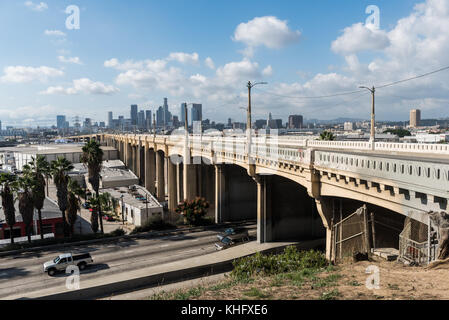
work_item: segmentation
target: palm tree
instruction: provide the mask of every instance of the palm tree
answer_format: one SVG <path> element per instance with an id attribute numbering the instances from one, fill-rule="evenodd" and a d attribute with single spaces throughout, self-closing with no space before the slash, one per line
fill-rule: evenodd
<path id="1" fill-rule="evenodd" d="M 335 139 L 335 137 L 333 133 L 329 131 L 325 131 L 321 133 L 320 136 L 319 140 L 330 141 L 334 141 Z"/>
<path id="2" fill-rule="evenodd" d="M 103 158 L 103 151 L 100 146 L 95 140 L 90 140 L 82 149 L 83 153 L 81 157 L 81 162 L 88 166 L 88 179 L 92 187 L 95 192 L 97 198 L 99 198 L 100 172 L 101 173 Z M 102 218 L 101 206 L 98 207 L 98 212 L 100 223 L 101 233 L 104 233 Z"/>
<path id="3" fill-rule="evenodd" d="M 101 206 L 101 201 L 99 197 L 94 196 L 89 199 L 89 200 L 92 209 L 91 218 L 91 227 L 93 232 L 96 233 L 97 233 L 99 228 L 98 219 L 98 213 L 99 209 Z"/>
<path id="4" fill-rule="evenodd" d="M 13 191 L 16 180 L 16 176 L 8 173 L 0 173 L 0 184 L 2 187 L 0 194 L 2 198 L 2 205 L 5 216 L 6 221 L 10 229 L 10 234 L 11 244 L 15 243 L 14 242 L 13 227 L 16 222 L 15 216 L 14 193 Z"/>
<path id="5" fill-rule="evenodd" d="M 33 181 L 33 190 L 32 188 L 33 202 L 34 206 L 38 212 L 39 226 L 41 237 L 42 240 L 44 237 L 42 221 L 42 216 L 41 211 L 44 205 L 45 197 L 46 199 L 45 190 L 45 186 L 48 185 L 48 177 L 50 174 L 50 165 L 46 160 L 44 156 L 38 155 L 36 158 L 32 157 L 32 161 L 27 165 L 24 166 L 23 169 L 24 174 L 30 177 Z"/>
<path id="6" fill-rule="evenodd" d="M 80 209 L 80 201 L 79 197 L 82 193 L 82 190 L 79 185 L 75 180 L 69 179 L 68 186 L 68 200 L 66 214 L 66 220 L 70 227 L 70 236 L 73 236 L 74 228 L 77 218 L 77 214 Z"/>
<path id="7" fill-rule="evenodd" d="M 34 215 L 34 206 L 32 189 L 34 189 L 34 182 L 32 178 L 28 175 L 24 175 L 18 179 L 18 185 L 20 189 L 18 192 L 19 207 L 19 211 L 22 217 L 23 222 L 25 225 L 25 233 L 28 238 L 28 242 L 31 243 L 32 224 Z"/>
<path id="8" fill-rule="evenodd" d="M 65 216 L 65 212 L 67 208 L 68 200 L 68 183 L 69 179 L 67 175 L 70 171 L 74 168 L 71 162 L 67 160 L 63 157 L 59 157 L 59 158 L 51 163 L 51 170 L 54 181 L 57 189 L 57 193 L 58 205 L 60 210 L 62 214 L 63 220 L 64 236 L 67 236 L 68 230 L 66 221 Z"/>

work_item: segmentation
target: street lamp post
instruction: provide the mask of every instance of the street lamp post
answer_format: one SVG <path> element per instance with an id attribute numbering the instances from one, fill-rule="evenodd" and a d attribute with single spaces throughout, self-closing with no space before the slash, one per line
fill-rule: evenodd
<path id="1" fill-rule="evenodd" d="M 374 150 L 375 146 L 375 93 L 376 91 L 374 86 L 371 88 L 369 88 L 364 86 L 360 86 L 361 89 L 366 89 L 371 92 L 372 98 L 371 118 L 371 122 L 370 141 L 372 150 Z"/>
<path id="2" fill-rule="evenodd" d="M 256 86 L 257 85 L 264 85 L 268 83 L 266 82 L 251 83 L 249 80 L 247 85 L 248 91 L 248 99 L 247 120 L 247 141 L 248 147 L 247 145 L 248 156 L 247 154 L 248 160 L 248 164 L 251 165 L 251 158 L 250 160 L 251 154 L 251 139 L 252 121 L 251 116 L 252 118 L 251 111 L 251 92 L 252 88 Z"/>

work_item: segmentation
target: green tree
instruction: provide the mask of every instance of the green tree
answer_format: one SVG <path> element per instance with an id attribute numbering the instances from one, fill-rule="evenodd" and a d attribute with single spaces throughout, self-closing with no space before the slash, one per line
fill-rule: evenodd
<path id="1" fill-rule="evenodd" d="M 68 187 L 68 200 L 66 214 L 66 220 L 70 228 L 70 236 L 72 237 L 74 232 L 74 228 L 78 215 L 80 208 L 80 197 L 83 193 L 83 191 L 75 180 L 69 178 Z"/>
<path id="2" fill-rule="evenodd" d="M 397 129 L 388 129 L 383 132 L 384 133 L 390 133 L 396 135 L 401 138 L 405 137 L 406 136 L 411 136 L 411 132 L 405 129 L 401 128 Z"/>
<path id="3" fill-rule="evenodd" d="M 191 225 L 196 225 L 200 224 L 203 220 L 206 214 L 209 207 L 209 203 L 203 198 L 198 197 L 194 200 L 190 201 L 185 200 L 178 205 L 176 212 L 184 216 L 185 221 Z"/>
<path id="4" fill-rule="evenodd" d="M 22 217 L 23 222 L 25 225 L 25 233 L 28 238 L 28 242 L 31 243 L 32 226 L 34 214 L 34 206 L 32 190 L 34 187 L 34 182 L 32 178 L 27 175 L 23 175 L 25 176 L 19 177 L 18 182 L 19 190 L 17 191 L 18 195 L 19 205 L 19 211 Z"/>
<path id="5" fill-rule="evenodd" d="M 95 140 L 90 140 L 82 149 L 83 153 L 81 157 L 81 162 L 87 165 L 88 171 L 88 179 L 92 187 L 95 192 L 97 198 L 99 198 L 100 175 L 101 173 L 103 158 L 103 151 L 100 146 Z M 101 204 L 99 203 L 98 211 L 98 215 L 100 222 L 101 233 L 104 233 L 103 225 L 102 216 Z"/>
<path id="6" fill-rule="evenodd" d="M 336 137 L 335 136 L 332 132 L 328 131 L 325 131 L 320 134 L 319 140 L 328 141 L 335 141 Z"/>
<path id="7" fill-rule="evenodd" d="M 67 208 L 68 200 L 68 184 L 69 180 L 68 173 L 74 168 L 70 161 L 69 161 L 63 157 L 59 157 L 59 158 L 51 163 L 51 170 L 53 178 L 55 184 L 57 189 L 57 193 L 58 205 L 63 217 L 64 236 L 68 236 L 69 231 L 65 217 L 65 212 Z"/>
<path id="8" fill-rule="evenodd" d="M 36 158 L 32 157 L 32 161 L 27 165 L 24 166 L 23 170 L 24 174 L 30 177 L 33 181 L 32 186 L 32 192 L 34 208 L 38 211 L 39 226 L 41 238 L 42 240 L 44 237 L 43 231 L 42 216 L 41 211 L 44 205 L 44 202 L 46 197 L 45 192 L 45 188 L 47 184 L 48 187 L 48 179 L 46 182 L 46 178 L 50 175 L 50 165 L 46 160 L 44 156 L 38 155 Z"/>
<path id="9" fill-rule="evenodd" d="M 2 188 L 0 192 L 2 199 L 2 205 L 5 216 L 6 221 L 10 229 L 10 234 L 11 244 L 15 243 L 14 242 L 13 228 L 16 223 L 15 208 L 14 189 L 17 178 L 16 176 L 8 173 L 0 173 L 0 184 Z"/>

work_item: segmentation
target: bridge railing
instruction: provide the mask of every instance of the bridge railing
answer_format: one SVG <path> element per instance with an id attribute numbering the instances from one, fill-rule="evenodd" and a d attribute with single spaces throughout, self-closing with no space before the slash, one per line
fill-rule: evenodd
<path id="1" fill-rule="evenodd" d="M 443 198 L 448 198 L 449 182 L 449 164 L 411 160 L 385 158 L 380 156 L 360 155 L 347 154 L 336 152 L 320 150 L 316 150 L 315 153 L 314 165 L 318 167 L 348 172 L 348 175 L 355 174 L 359 176 L 370 176 L 374 179 L 383 179 L 391 184 L 396 184 L 401 183 L 413 189 L 419 187 L 424 194 L 426 190 L 432 189 Z"/>

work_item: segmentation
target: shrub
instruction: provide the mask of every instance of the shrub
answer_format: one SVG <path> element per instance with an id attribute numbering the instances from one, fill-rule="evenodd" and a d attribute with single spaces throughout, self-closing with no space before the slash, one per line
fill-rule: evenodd
<path id="1" fill-rule="evenodd" d="M 188 224 L 196 226 L 204 224 L 205 220 L 204 217 L 206 216 L 209 205 L 205 198 L 199 198 L 199 197 L 194 200 L 190 201 L 185 200 L 178 205 L 176 212 L 182 215 Z"/>
<path id="2" fill-rule="evenodd" d="M 240 280 L 251 277 L 256 274 L 267 275 L 272 275 L 308 269 L 319 269 L 328 265 L 327 261 L 322 253 L 314 250 L 308 251 L 298 251 L 294 246 L 290 246 L 285 248 L 283 253 L 278 255 L 264 255 L 260 253 L 257 253 L 253 256 L 236 259 L 233 263 L 234 268 L 230 275 L 233 277 Z"/>
<path id="3" fill-rule="evenodd" d="M 125 235 L 125 231 L 122 229 L 117 229 L 109 233 L 111 235 L 109 236 L 116 237 Z"/>
<path id="4" fill-rule="evenodd" d="M 143 232 L 154 231 L 160 231 L 177 228 L 175 226 L 171 224 L 164 221 L 160 215 L 156 215 L 149 218 L 149 219 L 144 225 L 140 227 L 136 227 L 131 233 L 131 234 L 135 234 Z"/>

